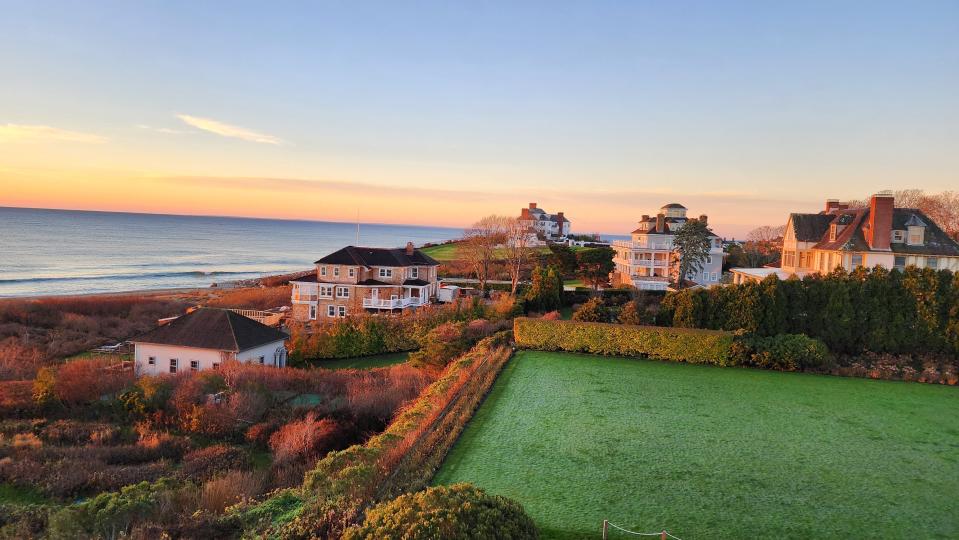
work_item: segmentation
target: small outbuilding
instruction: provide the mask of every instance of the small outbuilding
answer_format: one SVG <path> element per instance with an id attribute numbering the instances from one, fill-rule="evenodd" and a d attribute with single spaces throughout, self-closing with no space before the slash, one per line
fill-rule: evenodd
<path id="1" fill-rule="evenodd" d="M 177 318 L 133 340 L 135 348 L 135 372 L 137 376 L 166 374 L 213 369 L 218 369 L 224 362 L 232 360 L 281 367 L 286 366 L 287 354 L 285 343 L 288 338 L 287 334 L 230 310 L 214 308 L 201 308 Z"/>

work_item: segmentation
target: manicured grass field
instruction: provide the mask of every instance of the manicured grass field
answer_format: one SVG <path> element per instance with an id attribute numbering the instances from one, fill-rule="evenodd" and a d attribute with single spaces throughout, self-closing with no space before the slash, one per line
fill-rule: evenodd
<path id="1" fill-rule="evenodd" d="M 667 530 L 684 540 L 712 538 L 958 538 L 959 528 L 959 388 L 930 385 L 703 366 L 584 355 L 522 351 L 510 362 L 433 481 L 438 484 L 466 481 L 521 502 L 539 526 L 544 538 L 598 538 L 603 518 L 637 532 Z M 609 538 L 628 538 L 612 531 Z"/>
<path id="2" fill-rule="evenodd" d="M 331 369 L 366 369 L 389 366 L 406 362 L 409 356 L 409 352 L 401 352 L 362 357 L 328 360 L 318 360 L 313 364 L 317 367 L 321 367 Z"/>
<path id="3" fill-rule="evenodd" d="M 449 243 L 422 248 L 421 251 L 440 262 L 455 260 L 458 258 L 456 243 Z"/>

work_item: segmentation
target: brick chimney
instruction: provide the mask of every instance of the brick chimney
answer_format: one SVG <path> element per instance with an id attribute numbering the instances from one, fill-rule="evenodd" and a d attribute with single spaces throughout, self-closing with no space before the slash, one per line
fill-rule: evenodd
<path id="1" fill-rule="evenodd" d="M 530 213 L 528 208 L 525 208 L 521 209 L 521 219 L 525 220 L 529 220 L 530 218 Z"/>
<path id="2" fill-rule="evenodd" d="M 642 215 L 641 222 L 643 222 L 648 221 L 650 216 L 648 215 Z"/>
<path id="3" fill-rule="evenodd" d="M 839 203 L 837 208 L 839 211 L 848 210 L 850 206 L 849 203 Z"/>
<path id="4" fill-rule="evenodd" d="M 664 232 L 665 226 L 665 214 L 659 213 L 656 217 L 656 232 L 660 233 Z"/>
<path id="5" fill-rule="evenodd" d="M 868 227 L 866 234 L 866 238 L 872 250 L 890 251 L 891 230 L 894 204 L 894 197 L 891 192 L 880 192 L 872 196 L 870 200 L 870 207 Z"/>
<path id="6" fill-rule="evenodd" d="M 825 213 L 830 213 L 835 210 L 839 209 L 840 205 L 838 199 L 827 199 L 825 205 Z"/>
<path id="7" fill-rule="evenodd" d="M 559 222 L 562 223 L 564 218 L 564 212 L 559 212 L 556 214 Z"/>
<path id="8" fill-rule="evenodd" d="M 700 215 L 699 217 L 699 221 L 703 223 L 704 225 L 707 224 L 707 215 Z"/>
<path id="9" fill-rule="evenodd" d="M 407 256 L 412 256 L 414 253 L 414 244 L 411 242 L 407 242 L 405 250 Z"/>
<path id="10" fill-rule="evenodd" d="M 532 202 L 530 203 L 529 204 L 529 209 L 535 209 L 537 208 L 537 204 L 538 203 Z"/>

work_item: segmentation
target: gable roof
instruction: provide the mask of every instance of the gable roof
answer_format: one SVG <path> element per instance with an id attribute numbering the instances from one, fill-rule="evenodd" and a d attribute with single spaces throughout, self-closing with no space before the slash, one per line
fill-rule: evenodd
<path id="1" fill-rule="evenodd" d="M 806 242 L 817 242 L 822 240 L 824 234 L 828 231 L 829 225 L 835 216 L 821 213 L 814 214 L 792 213 L 790 216 L 794 235 L 797 241 Z"/>
<path id="2" fill-rule="evenodd" d="M 402 267 L 418 265 L 433 266 L 439 266 L 438 262 L 418 249 L 414 249 L 412 255 L 407 255 L 405 248 L 378 248 L 347 246 L 318 260 L 313 264 L 329 264 L 350 265 L 371 267 L 375 266 L 390 267 Z"/>
<path id="3" fill-rule="evenodd" d="M 180 346 L 238 352 L 281 340 L 286 340 L 288 336 L 280 331 L 226 309 L 214 308 L 200 308 L 136 338 L 130 341 L 145 343 Z"/>

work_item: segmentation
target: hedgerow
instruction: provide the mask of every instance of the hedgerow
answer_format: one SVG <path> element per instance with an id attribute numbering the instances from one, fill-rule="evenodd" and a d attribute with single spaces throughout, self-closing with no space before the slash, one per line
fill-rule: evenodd
<path id="1" fill-rule="evenodd" d="M 732 353 L 734 338 L 733 332 L 659 327 L 522 318 L 516 318 L 514 322 L 514 340 L 519 347 L 543 350 L 579 352 L 607 355 L 646 356 L 656 359 L 727 366 L 739 363 Z"/>

